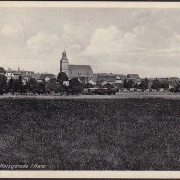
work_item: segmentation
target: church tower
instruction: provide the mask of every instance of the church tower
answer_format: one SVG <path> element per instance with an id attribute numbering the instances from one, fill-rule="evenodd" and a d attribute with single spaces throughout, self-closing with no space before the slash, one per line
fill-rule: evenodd
<path id="1" fill-rule="evenodd" d="M 62 59 L 60 61 L 60 72 L 62 72 L 66 73 L 66 74 L 69 78 L 69 70 L 68 65 L 69 67 L 69 62 L 66 56 L 66 53 L 64 49 L 64 52 L 62 54 Z"/>

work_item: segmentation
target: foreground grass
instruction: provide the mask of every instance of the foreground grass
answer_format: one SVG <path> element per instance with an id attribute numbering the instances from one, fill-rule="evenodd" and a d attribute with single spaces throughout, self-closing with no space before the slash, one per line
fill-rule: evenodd
<path id="1" fill-rule="evenodd" d="M 46 169 L 53 170 L 180 170 L 179 156 L 180 154 L 180 113 L 179 109 L 180 105 L 180 100 L 174 100 L 149 98 L 147 99 L 0 99 L 0 164 L 42 164 L 46 165 Z"/>

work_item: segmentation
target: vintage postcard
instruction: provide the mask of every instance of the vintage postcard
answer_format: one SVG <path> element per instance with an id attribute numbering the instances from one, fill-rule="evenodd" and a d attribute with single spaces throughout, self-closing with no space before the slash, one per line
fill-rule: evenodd
<path id="1" fill-rule="evenodd" d="M 0 2 L 0 149 L 0 177 L 50 177 L 115 178 L 175 178 L 180 177 L 180 80 L 180 3 L 129 2 Z"/>

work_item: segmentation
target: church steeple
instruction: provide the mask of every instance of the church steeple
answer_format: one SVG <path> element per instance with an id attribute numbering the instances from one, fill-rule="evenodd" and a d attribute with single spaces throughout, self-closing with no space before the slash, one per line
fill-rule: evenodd
<path id="1" fill-rule="evenodd" d="M 60 61 L 60 72 L 63 72 L 67 74 L 68 77 L 69 71 L 69 67 L 68 69 L 69 63 L 66 55 L 65 48 L 64 51 L 62 54 L 62 59 Z"/>

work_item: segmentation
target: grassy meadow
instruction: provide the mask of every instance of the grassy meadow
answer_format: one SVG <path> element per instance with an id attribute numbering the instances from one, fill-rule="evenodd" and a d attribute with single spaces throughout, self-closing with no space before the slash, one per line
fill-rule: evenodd
<path id="1" fill-rule="evenodd" d="M 0 100 L 0 164 L 35 164 L 46 165 L 46 170 L 180 170 L 180 100 L 176 100 L 159 98 L 155 98 L 101 99 L 35 99 L 31 98 L 27 99 L 20 99 L 4 98 Z"/>

